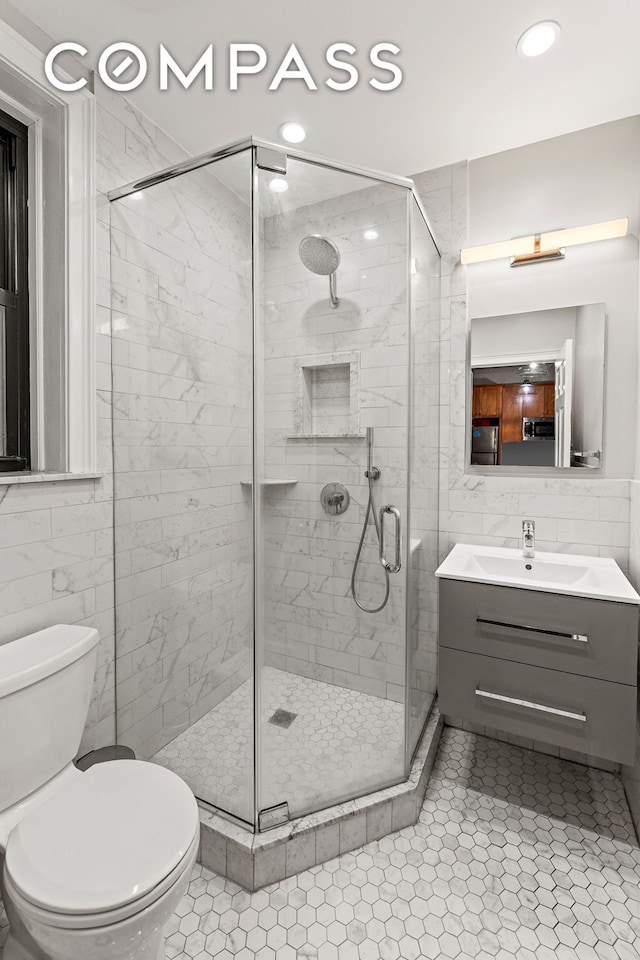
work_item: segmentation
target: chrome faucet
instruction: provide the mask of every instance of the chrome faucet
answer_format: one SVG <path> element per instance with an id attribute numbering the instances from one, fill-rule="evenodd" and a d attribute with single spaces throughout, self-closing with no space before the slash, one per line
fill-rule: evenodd
<path id="1" fill-rule="evenodd" d="M 522 523 L 523 545 L 523 558 L 534 558 L 535 554 L 535 522 L 528 520 L 524 520 Z"/>

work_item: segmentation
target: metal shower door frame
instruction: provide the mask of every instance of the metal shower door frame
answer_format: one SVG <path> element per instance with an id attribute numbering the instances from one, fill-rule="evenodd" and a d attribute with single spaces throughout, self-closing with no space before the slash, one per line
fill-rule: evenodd
<path id="1" fill-rule="evenodd" d="M 261 148 L 287 158 L 300 160 L 314 165 L 403 187 L 411 193 L 434 243 L 437 253 L 442 256 L 427 214 L 416 191 L 413 181 L 409 178 L 397 176 L 381 171 L 352 164 L 342 163 L 323 156 L 309 153 L 253 136 L 249 136 L 173 165 L 147 177 L 135 180 L 109 191 L 108 196 L 109 201 L 117 200 L 213 163 L 226 157 L 232 156 L 253 147 L 255 161 L 255 150 Z"/>

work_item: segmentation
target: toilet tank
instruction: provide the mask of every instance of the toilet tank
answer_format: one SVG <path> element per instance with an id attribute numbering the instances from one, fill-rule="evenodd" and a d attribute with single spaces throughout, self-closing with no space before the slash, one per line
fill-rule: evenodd
<path id="1" fill-rule="evenodd" d="M 98 634 L 94 628 L 70 625 L 56 625 L 0 646 L 0 812 L 26 797 L 64 769 L 73 759 L 77 753 L 87 717 L 96 665 Z"/>

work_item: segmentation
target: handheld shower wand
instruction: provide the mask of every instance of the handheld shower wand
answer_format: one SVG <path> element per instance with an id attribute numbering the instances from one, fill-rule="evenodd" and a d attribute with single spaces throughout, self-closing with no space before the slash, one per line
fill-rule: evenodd
<path id="1" fill-rule="evenodd" d="M 360 560 L 369 521 L 370 514 L 372 514 L 379 545 L 381 533 L 379 517 L 375 508 L 373 490 L 373 482 L 380 479 L 381 473 L 380 469 L 372 464 L 373 440 L 373 428 L 369 427 L 366 431 L 367 453 L 367 468 L 364 473 L 368 481 L 368 500 L 365 517 L 352 572 L 351 583 L 351 591 L 354 601 L 360 610 L 369 613 L 377 613 L 384 609 L 389 599 L 390 585 L 389 570 L 384 567 L 385 583 L 385 591 L 384 598 L 381 604 L 374 608 L 367 608 L 358 599 L 356 589 L 356 582 L 357 570 Z"/>

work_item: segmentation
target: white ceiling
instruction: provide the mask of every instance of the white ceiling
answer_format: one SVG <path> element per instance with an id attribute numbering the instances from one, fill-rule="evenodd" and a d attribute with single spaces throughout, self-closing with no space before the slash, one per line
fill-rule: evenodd
<path id="1" fill-rule="evenodd" d="M 358 165 L 406 175 L 458 160 L 482 156 L 640 112 L 640 2 L 634 0 L 492 0 L 292 0 L 58 0 L 11 0 L 12 4 L 56 41 L 75 40 L 89 47 L 92 66 L 108 43 L 124 40 L 138 44 L 150 58 L 151 70 L 143 86 L 128 97 L 188 150 L 199 153 L 250 134 L 276 140 L 279 124 L 288 119 L 301 120 L 309 130 L 303 149 Z M 158 91 L 157 46 L 163 42 L 186 71 L 211 41 L 216 51 L 216 90 L 207 93 L 199 89 Z M 397 42 L 405 78 L 399 89 L 385 95 L 368 87 L 367 50 L 377 41 Z M 358 48 L 362 80 L 352 92 L 335 93 L 323 84 L 330 72 L 324 63 L 324 49 L 337 40 L 351 42 Z M 227 49 L 230 42 L 258 42 L 269 52 L 269 66 L 263 75 L 244 78 L 237 93 L 228 92 Z M 524 28 L 541 19 L 555 19 L 563 26 L 560 40 L 549 53 L 528 61 L 518 56 L 515 45 Z M 308 91 L 302 81 L 286 81 L 276 93 L 266 90 L 285 50 L 295 41 L 319 84 L 317 92 Z"/>

